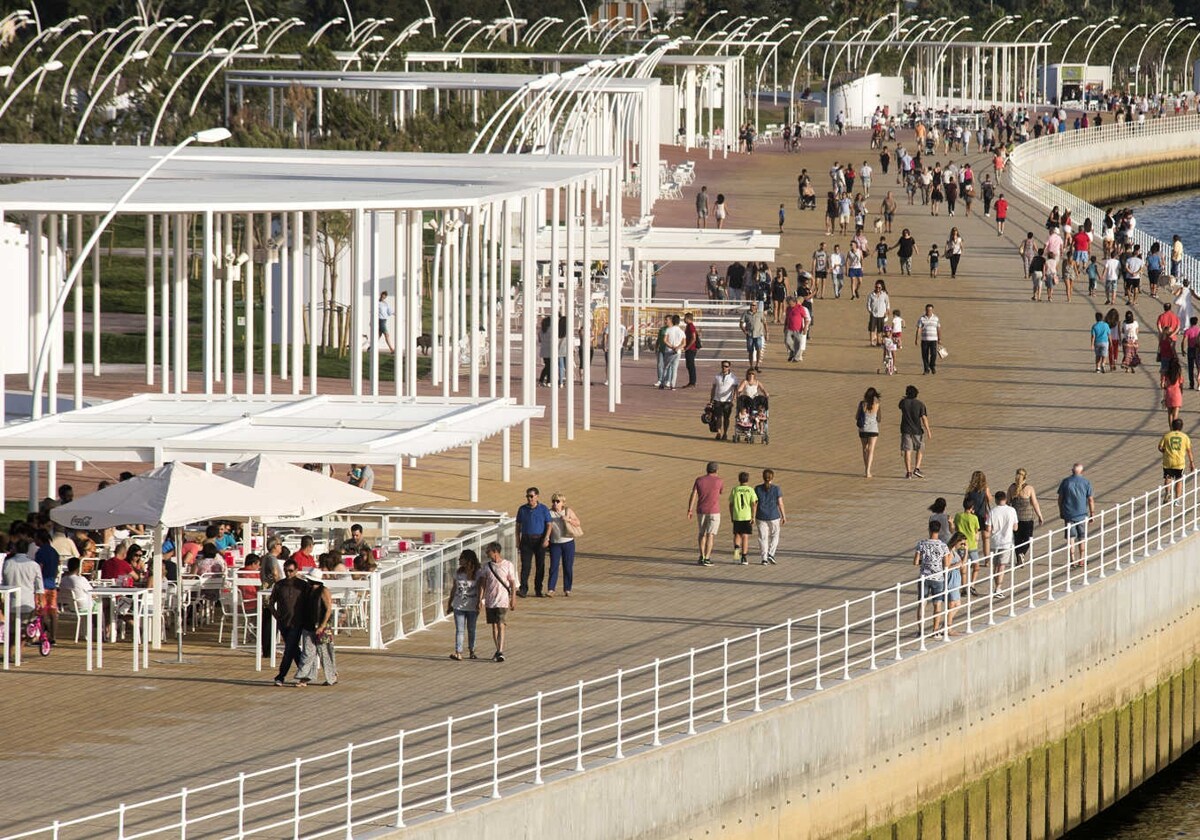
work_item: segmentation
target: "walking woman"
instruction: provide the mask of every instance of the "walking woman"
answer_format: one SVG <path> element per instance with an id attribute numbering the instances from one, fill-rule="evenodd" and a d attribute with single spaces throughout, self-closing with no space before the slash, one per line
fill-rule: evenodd
<path id="1" fill-rule="evenodd" d="M 1109 369 L 1111 373 L 1116 368 L 1120 345 L 1121 325 L 1119 312 L 1114 308 L 1110 308 L 1105 314 L 1104 319 L 1110 330 L 1109 355 Z"/>
<path id="2" fill-rule="evenodd" d="M 962 255 L 963 241 L 960 235 L 957 227 L 952 227 L 946 245 L 946 254 L 948 258 L 950 266 L 952 279 L 956 277 L 959 263 Z"/>
<path id="3" fill-rule="evenodd" d="M 719 229 L 723 228 L 724 221 L 727 217 L 727 204 L 724 194 L 718 194 L 716 199 L 715 208 L 715 213 L 716 227 Z"/>
<path id="4" fill-rule="evenodd" d="M 1016 558 L 1016 565 L 1022 565 L 1027 561 L 1030 553 L 1030 542 L 1034 534 L 1035 527 L 1045 523 L 1040 508 L 1034 487 L 1027 482 L 1027 471 L 1023 468 L 1017 468 L 1015 475 L 1015 479 L 1008 489 L 1008 499 L 1017 515 L 1017 528 L 1014 539 Z"/>
<path id="5" fill-rule="evenodd" d="M 773 306 L 773 317 L 774 323 L 782 323 L 787 295 L 787 271 L 783 266 L 778 266 L 771 284 L 771 298 Z"/>
<path id="6" fill-rule="evenodd" d="M 1139 325 L 1131 310 L 1127 310 L 1120 328 L 1121 341 L 1123 353 L 1121 361 L 1121 369 L 1133 374 L 1140 361 L 1138 350 L 1138 337 Z"/>
<path id="7" fill-rule="evenodd" d="M 912 259 L 916 249 L 916 243 L 908 228 L 904 228 L 901 233 L 899 240 L 895 246 L 900 263 L 901 274 L 912 275 Z"/>
<path id="8" fill-rule="evenodd" d="M 1173 356 L 1169 361 L 1165 372 L 1160 379 L 1160 383 L 1163 393 L 1162 403 L 1167 412 L 1168 427 L 1179 415 L 1182 404 L 1182 391 L 1183 371 L 1177 356 Z"/>
<path id="9" fill-rule="evenodd" d="M 551 497 L 550 550 L 551 558 L 547 597 L 554 597 L 558 581 L 560 565 L 562 570 L 564 595 L 569 598 L 573 583 L 573 568 L 575 557 L 575 537 L 583 534 L 578 517 L 573 510 L 567 507 L 565 495 L 555 492 Z"/>
<path id="10" fill-rule="evenodd" d="M 980 547 L 982 556 L 986 557 L 990 552 L 990 536 L 989 515 L 992 497 L 985 474 L 982 470 L 977 470 L 972 473 L 963 498 L 970 498 L 974 503 L 974 512 L 979 521 Z"/>
<path id="11" fill-rule="evenodd" d="M 860 402 L 857 411 L 856 424 L 861 445 L 864 465 L 864 477 L 869 479 L 873 477 L 872 470 L 876 446 L 879 434 L 879 430 L 881 403 L 881 395 L 873 386 L 866 390 L 863 398 Z"/>
<path id="12" fill-rule="evenodd" d="M 468 548 L 461 553 L 453 584 L 453 589 L 447 603 L 446 613 L 453 613 L 455 622 L 455 649 L 450 658 L 459 662 L 463 659 L 464 641 L 470 659 L 477 659 L 475 651 L 477 621 L 480 609 L 480 587 L 481 565 L 476 553 Z"/>

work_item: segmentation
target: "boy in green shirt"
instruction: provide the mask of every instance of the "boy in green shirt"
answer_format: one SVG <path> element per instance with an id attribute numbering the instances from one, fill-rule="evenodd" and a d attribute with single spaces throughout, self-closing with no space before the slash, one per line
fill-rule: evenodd
<path id="1" fill-rule="evenodd" d="M 980 525 L 979 520 L 976 514 L 974 501 L 969 497 L 965 497 L 963 501 L 963 512 L 956 514 L 953 520 L 955 531 L 964 537 L 970 563 L 970 567 L 967 582 L 970 587 L 970 595 L 978 597 L 974 585 L 978 573 L 979 561 L 978 541 Z"/>
<path id="2" fill-rule="evenodd" d="M 738 475 L 738 484 L 731 492 L 729 500 L 730 517 L 732 521 L 734 540 L 733 558 L 735 563 L 748 566 L 747 556 L 750 536 L 753 530 L 753 513 L 757 497 L 753 488 L 750 484 L 750 473 L 741 471 Z"/>

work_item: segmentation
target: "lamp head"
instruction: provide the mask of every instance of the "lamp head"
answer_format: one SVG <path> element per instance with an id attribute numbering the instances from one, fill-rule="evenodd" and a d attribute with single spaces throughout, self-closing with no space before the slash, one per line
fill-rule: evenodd
<path id="1" fill-rule="evenodd" d="M 210 50 L 209 53 L 210 55 L 219 56 L 223 56 L 228 53 L 228 49 L 224 47 L 217 47 Z"/>
<path id="2" fill-rule="evenodd" d="M 95 33 L 89 29 L 83 29 L 76 34 L 80 34 L 85 37 L 90 37 Z"/>
<path id="3" fill-rule="evenodd" d="M 232 136 L 231 132 L 225 127 L 215 127 L 195 132 L 192 136 L 196 142 L 207 144 L 221 142 L 228 139 Z"/>
<path id="4" fill-rule="evenodd" d="M 5 78 L 11 75 L 13 71 L 13 67 L 9 65 L 0 66 L 0 78 Z"/>
<path id="5" fill-rule="evenodd" d="M 145 50 L 138 50 L 129 55 L 129 60 L 134 61 L 139 61 L 144 60 L 150 56 L 149 52 Z"/>
<path id="6" fill-rule="evenodd" d="M 41 66 L 42 72 L 51 72 L 59 70 L 63 67 L 63 62 L 56 60 L 48 62 Z"/>

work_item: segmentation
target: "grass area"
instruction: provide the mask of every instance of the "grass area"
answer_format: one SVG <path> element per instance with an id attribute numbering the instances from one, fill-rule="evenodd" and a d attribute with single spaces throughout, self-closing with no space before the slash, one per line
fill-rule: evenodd
<path id="1" fill-rule="evenodd" d="M 28 504 L 27 500 L 6 500 L 5 509 L 0 515 L 0 528 L 6 532 L 12 522 L 17 521 L 24 521 L 28 512 Z"/>

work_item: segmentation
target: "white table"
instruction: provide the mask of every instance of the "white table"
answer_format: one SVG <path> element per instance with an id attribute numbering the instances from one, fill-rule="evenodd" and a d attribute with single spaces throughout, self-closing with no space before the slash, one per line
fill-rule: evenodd
<path id="1" fill-rule="evenodd" d="M 135 672 L 149 666 L 149 645 L 143 643 L 143 626 L 147 617 L 145 602 L 150 590 L 139 588 L 103 586 L 93 588 L 93 595 L 99 599 L 109 599 L 109 615 L 108 630 L 111 638 L 115 640 L 116 631 L 117 599 L 123 597 L 131 598 L 132 603 L 132 665 Z M 96 667 L 103 667 L 103 632 L 97 632 L 96 637 Z M 102 630 L 103 610 L 99 609 L 95 612 L 102 617 L 97 619 L 97 625 Z"/>
<path id="2" fill-rule="evenodd" d="M 20 667 L 22 660 L 22 652 L 23 640 L 21 636 L 21 624 L 19 612 L 20 594 L 20 587 L 0 587 L 0 598 L 3 602 L 3 612 L 5 620 L 5 630 L 4 637 L 0 642 L 3 646 L 3 670 L 10 670 L 10 647 L 15 647 L 15 666 Z"/>

